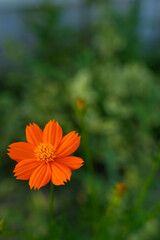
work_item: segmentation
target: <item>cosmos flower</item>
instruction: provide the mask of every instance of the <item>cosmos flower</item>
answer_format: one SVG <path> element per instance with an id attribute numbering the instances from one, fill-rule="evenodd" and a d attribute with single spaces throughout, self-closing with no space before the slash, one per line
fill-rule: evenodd
<path id="1" fill-rule="evenodd" d="M 51 180 L 54 185 L 64 185 L 65 181 L 70 180 L 71 175 L 71 171 L 79 168 L 83 165 L 83 161 L 81 158 L 74 156 L 69 156 L 79 147 L 80 141 L 80 136 L 74 131 L 71 132 L 64 136 L 63 135 L 62 129 L 57 122 L 50 120 L 46 125 L 43 131 L 34 123 L 26 127 L 26 136 L 27 142 L 16 142 L 8 146 L 11 147 L 8 149 L 10 158 L 18 162 L 13 172 L 14 172 L 17 179 L 24 180 L 29 180 L 30 188 L 38 189 L 47 184 Z"/>

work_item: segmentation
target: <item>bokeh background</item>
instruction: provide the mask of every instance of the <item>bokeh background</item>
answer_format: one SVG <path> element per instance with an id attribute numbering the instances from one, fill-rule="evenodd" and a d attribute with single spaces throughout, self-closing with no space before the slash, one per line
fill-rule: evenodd
<path id="1" fill-rule="evenodd" d="M 48 185 L 37 191 L 30 190 L 27 181 L 19 181 L 14 178 L 12 171 L 15 165 L 14 161 L 10 160 L 6 153 L 7 146 L 16 141 L 25 141 L 25 128 L 27 124 L 34 122 L 43 128 L 50 119 L 56 119 L 62 127 L 65 134 L 73 130 L 82 133 L 81 125 L 75 102 L 77 98 L 83 98 L 88 106 L 85 115 L 85 119 L 95 172 L 95 186 L 98 198 L 99 208 L 102 212 L 110 200 L 114 187 L 118 182 L 123 181 L 127 184 L 128 189 L 126 198 L 122 204 L 129 207 L 135 201 L 152 166 L 160 136 L 160 31 L 160 2 L 156 0 L 86 0 L 74 0 L 36 1 L 0 0 L 0 134 L 1 138 L 0 155 L 0 219 L 4 219 L 5 226 L 15 231 L 22 232 L 37 233 L 42 236 L 47 232 L 49 189 Z M 63 227 L 56 230 L 55 239 L 94 239 L 91 233 L 88 209 L 88 183 L 87 162 L 82 168 L 73 172 L 71 180 L 65 186 L 55 187 L 55 215 L 59 224 Z M 154 218 L 128 235 L 124 240 L 160 240 L 160 235 L 159 229 L 160 225 L 159 218 Z M 158 173 L 145 202 L 146 209 L 159 202 L 160 197 L 159 178 Z M 113 233 L 120 231 L 120 221 L 109 234 L 108 240 L 116 240 L 121 239 Z M 76 154 L 85 159 L 85 153 L 82 144 Z M 95 239 L 106 239 L 106 235 L 104 234 Z M 8 236 L 0 236 L 0 239 L 13 239 Z M 23 239 L 16 237 L 14 239 Z"/>

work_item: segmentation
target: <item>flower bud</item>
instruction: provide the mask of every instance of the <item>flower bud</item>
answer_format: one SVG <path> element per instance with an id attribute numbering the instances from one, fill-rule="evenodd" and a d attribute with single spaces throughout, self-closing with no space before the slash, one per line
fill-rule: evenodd
<path id="1" fill-rule="evenodd" d="M 75 105 L 77 109 L 79 112 L 83 112 L 84 111 L 86 107 L 86 103 L 85 99 L 81 98 L 76 98 L 75 103 Z"/>
<path id="2" fill-rule="evenodd" d="M 118 196 L 122 196 L 127 190 L 127 185 L 123 182 L 121 182 L 117 184 L 115 188 L 115 195 Z"/>

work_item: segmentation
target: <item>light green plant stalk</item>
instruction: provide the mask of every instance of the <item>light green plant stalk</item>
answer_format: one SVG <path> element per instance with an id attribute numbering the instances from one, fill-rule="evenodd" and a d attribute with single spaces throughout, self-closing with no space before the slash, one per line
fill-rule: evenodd
<path id="1" fill-rule="evenodd" d="M 142 217 L 133 223 L 126 229 L 125 230 L 122 235 L 120 239 L 118 240 L 122 240 L 124 239 L 130 234 L 131 234 L 139 228 L 143 226 L 146 223 L 151 220 L 156 218 L 160 216 L 160 203 L 157 204 L 157 205 L 152 208 L 149 212 L 145 213 L 143 213 L 143 217 Z"/>
<path id="2" fill-rule="evenodd" d="M 157 172 L 159 167 L 160 167 L 160 147 L 159 149 L 156 160 L 155 161 L 151 171 L 143 186 L 142 190 L 137 201 L 136 206 L 135 208 L 136 212 L 140 209 L 141 209 L 145 200 L 149 190 L 151 186 L 155 176 Z"/>
<path id="3" fill-rule="evenodd" d="M 105 213 L 105 218 L 107 215 L 107 217 L 111 215 L 113 215 L 113 211 L 117 209 L 117 208 L 121 206 L 123 200 L 123 196 L 114 196 L 113 198 L 107 207 Z"/>
<path id="4" fill-rule="evenodd" d="M 155 160 L 154 164 L 148 177 L 144 183 L 142 190 L 139 196 L 134 209 L 133 210 L 133 216 L 131 217 L 136 218 L 139 214 L 139 213 L 143 211 L 143 205 L 147 196 L 154 179 L 157 172 L 160 166 L 160 145 L 159 147 L 157 157 Z M 123 234 L 123 237 L 125 237 L 136 229 L 141 226 L 148 221 L 157 217 L 160 215 L 160 203 L 155 206 L 148 212 L 143 212 L 143 217 L 141 216 L 135 221 L 134 222 L 132 218 L 131 224 L 127 227 L 129 228 L 125 230 Z"/>
<path id="5" fill-rule="evenodd" d="M 100 234 L 102 233 L 103 236 L 108 237 L 105 239 L 111 239 L 110 232 L 110 230 L 118 220 L 119 217 L 118 216 L 121 208 L 127 191 L 127 187 L 125 183 L 123 182 L 119 182 L 115 187 L 113 190 L 111 199 L 107 206 L 98 222 L 97 227 L 97 233 L 95 237 L 94 238 L 95 240 L 98 239 Z"/>
<path id="6" fill-rule="evenodd" d="M 152 207 L 150 211 L 145 214 L 144 214 L 143 218 L 138 221 L 136 226 L 140 226 L 151 220 L 156 218 L 160 216 L 160 204 L 159 202 L 156 206 Z"/>
<path id="7" fill-rule="evenodd" d="M 147 214 L 145 218 L 145 220 L 147 220 L 148 221 L 160 216 L 160 203 L 159 203 L 151 209 Z"/>

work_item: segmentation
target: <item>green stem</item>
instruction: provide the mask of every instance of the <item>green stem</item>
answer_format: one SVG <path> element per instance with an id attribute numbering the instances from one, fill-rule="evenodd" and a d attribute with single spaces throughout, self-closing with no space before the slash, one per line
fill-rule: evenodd
<path id="1" fill-rule="evenodd" d="M 143 218 L 139 220 L 129 227 L 126 230 L 123 234 L 121 239 L 126 239 L 127 236 L 132 233 L 136 231 L 137 231 L 138 227 L 139 228 L 147 222 L 160 216 L 160 204 L 159 202 L 156 206 L 151 209 L 148 213 L 144 214 Z"/>
<path id="2" fill-rule="evenodd" d="M 158 169 L 160 166 L 160 148 L 159 146 L 159 150 L 153 166 L 151 171 L 143 186 L 142 190 L 140 194 L 134 209 L 133 213 L 131 214 L 132 220 L 129 225 L 127 230 L 125 230 L 122 237 L 123 239 L 127 237 L 126 236 L 132 232 L 140 226 L 146 222 L 150 220 L 159 216 L 160 212 L 160 204 L 159 204 L 154 207 L 145 215 L 143 216 L 145 217 L 135 222 L 133 221 L 134 217 L 135 216 L 139 214 L 137 213 L 141 210 L 147 195 L 149 190 L 151 186 Z"/>
<path id="3" fill-rule="evenodd" d="M 151 209 L 148 213 L 146 217 L 146 218 L 148 221 L 152 219 L 156 218 L 160 216 L 160 203 L 159 203 Z"/>
<path id="4" fill-rule="evenodd" d="M 54 186 L 52 182 L 51 181 L 50 190 L 50 222 L 51 224 L 54 220 L 54 212 L 52 211 L 54 211 L 53 207 L 54 193 Z"/>
<path id="5" fill-rule="evenodd" d="M 139 197 L 137 201 L 136 208 L 136 210 L 139 210 L 142 206 L 144 202 L 148 192 L 151 186 L 155 176 L 160 165 L 159 158 L 160 157 L 158 157 L 155 162 L 149 175 L 145 182 Z"/>

